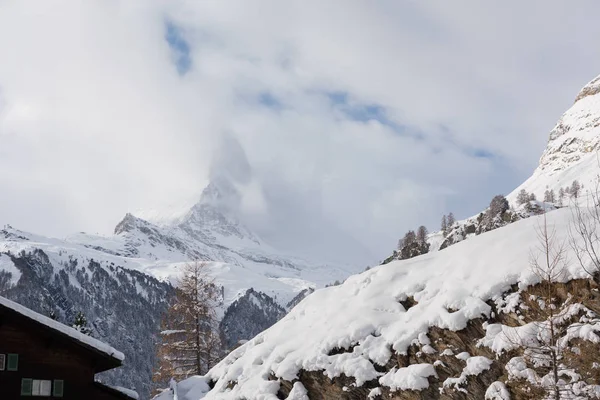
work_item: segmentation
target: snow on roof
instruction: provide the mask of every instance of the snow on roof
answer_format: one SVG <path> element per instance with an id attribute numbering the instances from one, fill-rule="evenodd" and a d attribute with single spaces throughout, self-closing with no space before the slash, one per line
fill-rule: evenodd
<path id="1" fill-rule="evenodd" d="M 233 352 L 210 371 L 205 378 L 215 382 L 214 388 L 205 395 L 204 400 L 220 399 L 256 398 L 259 393 L 266 399 L 276 399 L 279 383 L 273 376 L 289 381 L 296 379 L 300 370 L 321 371 L 330 379 L 344 374 L 355 379 L 357 386 L 377 378 L 381 384 L 396 387 L 421 387 L 426 377 L 432 374 L 431 368 L 422 365 L 394 371 L 394 375 L 379 373 L 374 364 L 385 365 L 394 353 L 405 353 L 413 341 L 425 341 L 425 334 L 431 326 L 457 331 L 466 327 L 469 321 L 492 312 L 486 300 L 497 299 L 515 283 L 524 288 L 539 281 L 529 267 L 530 252 L 538 243 L 536 228 L 541 222 L 540 217 L 532 217 L 454 245 L 444 250 L 408 260 L 392 262 L 351 277 L 342 285 L 318 290 L 306 298 L 279 322 Z M 571 211 L 567 208 L 551 212 L 547 215 L 549 225 L 555 226 L 558 240 L 567 239 Z M 569 265 L 569 278 L 588 278 L 576 262 Z M 416 303 L 407 309 L 400 303 L 410 296 Z M 335 349 L 351 349 L 347 352 L 331 352 Z M 485 363 L 481 362 L 476 367 L 485 367 Z"/>
<path id="2" fill-rule="evenodd" d="M 115 349 L 109 345 L 96 339 L 82 333 L 57 321 L 53 320 L 19 304 L 0 296 L 0 306 L 2 306 L 12 310 L 28 318 L 46 326 L 67 336 L 84 345 L 92 348 L 122 362 L 125 359 L 124 354 Z"/>
<path id="3" fill-rule="evenodd" d="M 129 397 L 132 399 L 137 400 L 139 399 L 139 396 L 137 392 L 133 390 L 125 388 L 118 386 L 104 385 L 103 383 L 103 385 L 108 387 Z"/>

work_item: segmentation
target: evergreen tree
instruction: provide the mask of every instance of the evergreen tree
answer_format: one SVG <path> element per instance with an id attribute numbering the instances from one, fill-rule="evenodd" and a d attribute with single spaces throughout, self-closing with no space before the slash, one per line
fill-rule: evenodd
<path id="1" fill-rule="evenodd" d="M 535 194 L 534 193 L 530 193 L 529 197 L 529 201 L 536 201 L 536 199 L 537 199 Z"/>
<path id="2" fill-rule="evenodd" d="M 516 203 L 517 201 L 517 205 L 522 205 L 528 203 L 530 200 L 530 196 L 526 191 L 525 189 L 520 189 L 522 190 L 518 192 Z"/>
<path id="3" fill-rule="evenodd" d="M 451 212 L 450 212 L 447 217 L 447 224 L 448 230 L 451 230 L 456 221 L 453 213 Z"/>
<path id="4" fill-rule="evenodd" d="M 419 244 L 423 244 L 426 243 L 428 232 L 427 228 L 424 226 L 420 226 L 417 231 L 416 235 L 416 239 Z"/>
<path id="5" fill-rule="evenodd" d="M 445 215 L 443 215 L 441 223 L 441 230 L 445 236 L 448 232 L 448 227 L 447 216 Z"/>
<path id="6" fill-rule="evenodd" d="M 574 180 L 570 188 L 570 192 L 572 197 L 576 199 L 579 197 L 581 189 L 581 187 L 580 183 L 576 180 Z"/>
<path id="7" fill-rule="evenodd" d="M 491 200 L 490 205 L 488 212 L 489 212 L 491 218 L 501 215 L 509 210 L 509 205 L 507 199 L 502 195 L 497 195 Z"/>
<path id="8" fill-rule="evenodd" d="M 556 202 L 556 198 L 554 190 L 546 190 L 544 194 L 544 202 L 550 203 L 554 203 L 553 204 Z"/>
<path id="9" fill-rule="evenodd" d="M 83 334 L 90 335 L 92 330 L 88 327 L 87 323 L 87 319 L 83 312 L 79 311 L 76 315 L 74 320 L 71 326 Z"/>
<path id="10" fill-rule="evenodd" d="M 185 266 L 182 272 L 182 276 L 176 283 L 176 294 L 162 322 L 161 341 L 158 347 L 157 356 L 159 364 L 155 370 L 154 381 L 158 384 L 163 384 L 173 378 L 179 381 L 193 375 L 203 375 L 218 362 L 222 354 L 222 345 L 220 336 L 218 332 L 218 323 L 216 311 L 220 297 L 218 288 L 208 276 L 206 270 L 208 263 L 196 262 Z"/>
<path id="11" fill-rule="evenodd" d="M 404 246 L 407 246 L 413 243 L 417 240 L 417 236 L 415 232 L 413 230 L 409 230 L 405 235 L 403 241 Z"/>

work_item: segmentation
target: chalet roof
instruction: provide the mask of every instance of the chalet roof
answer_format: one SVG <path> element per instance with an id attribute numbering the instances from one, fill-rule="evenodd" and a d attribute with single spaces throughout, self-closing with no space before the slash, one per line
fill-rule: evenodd
<path id="1" fill-rule="evenodd" d="M 103 354 L 115 360 L 120 365 L 124 359 L 124 354 L 115 349 L 109 345 L 82 333 L 73 328 L 67 326 L 59 322 L 35 312 L 19 304 L 0 296 L 0 308 L 5 308 L 17 313 L 66 337 L 89 349 Z"/>

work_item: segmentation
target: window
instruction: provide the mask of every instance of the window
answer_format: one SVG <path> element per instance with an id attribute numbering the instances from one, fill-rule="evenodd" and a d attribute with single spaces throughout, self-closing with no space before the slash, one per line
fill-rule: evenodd
<path id="1" fill-rule="evenodd" d="M 54 380 L 54 385 L 53 396 L 56 397 L 63 397 L 64 385 L 64 381 L 62 380 Z"/>
<path id="2" fill-rule="evenodd" d="M 0 354 L 0 371 L 4 371 L 5 370 L 6 356 L 4 354 Z"/>
<path id="3" fill-rule="evenodd" d="M 21 390 L 21 395 L 24 396 L 31 396 L 32 392 L 32 388 L 33 380 L 31 379 L 24 379 L 26 378 L 22 379 Z"/>
<path id="4" fill-rule="evenodd" d="M 38 380 L 34 379 L 24 378 L 21 384 L 21 396 L 50 396 L 51 392 L 52 380 Z"/>
<path id="5" fill-rule="evenodd" d="M 18 369 L 18 354 L 8 354 L 7 357 L 7 370 L 10 371 L 17 371 Z"/>
<path id="6" fill-rule="evenodd" d="M 51 385 L 52 381 L 48 380 L 33 380 L 32 391 L 32 396 L 50 396 L 51 394 Z"/>

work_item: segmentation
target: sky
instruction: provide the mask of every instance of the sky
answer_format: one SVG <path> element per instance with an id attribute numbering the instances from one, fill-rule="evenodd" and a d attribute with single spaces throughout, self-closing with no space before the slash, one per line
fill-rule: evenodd
<path id="1" fill-rule="evenodd" d="M 446 2 L 330 0 L 174 1 L 0 0 L 0 224 L 60 238 L 79 231 L 109 234 L 126 212 L 170 214 L 193 204 L 225 159 L 237 163 L 225 144 L 234 142 L 250 172 L 239 187 L 244 199 L 239 216 L 260 234 L 287 248 L 348 253 L 358 248 L 382 260 L 405 231 L 423 225 L 436 230 L 442 215 L 451 211 L 460 219 L 481 211 L 495 194 L 510 192 L 532 173 L 547 141 L 548 134 L 562 113 L 569 108 L 581 87 L 600 73 L 600 55 L 594 41 L 600 34 L 598 1 L 580 1 L 576 6 L 560 1 L 500 2 L 453 1 Z"/>

